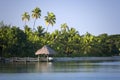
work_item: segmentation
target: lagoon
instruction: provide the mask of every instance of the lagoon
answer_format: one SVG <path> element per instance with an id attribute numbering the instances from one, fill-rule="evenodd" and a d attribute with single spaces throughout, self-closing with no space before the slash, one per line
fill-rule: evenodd
<path id="1" fill-rule="evenodd" d="M 29 62 L 25 63 L 23 62 L 5 63 L 0 63 L 0 80 L 120 80 L 120 61 L 79 61 L 75 62 L 75 61 L 73 62 Z"/>

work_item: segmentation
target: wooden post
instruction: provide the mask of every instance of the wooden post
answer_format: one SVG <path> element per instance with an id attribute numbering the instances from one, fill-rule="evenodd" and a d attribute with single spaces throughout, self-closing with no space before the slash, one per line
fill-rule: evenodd
<path id="1" fill-rule="evenodd" d="M 49 58 L 47 54 L 47 63 L 49 60 Z"/>
<path id="2" fill-rule="evenodd" d="M 40 60 L 40 58 L 38 54 L 38 63 Z"/>

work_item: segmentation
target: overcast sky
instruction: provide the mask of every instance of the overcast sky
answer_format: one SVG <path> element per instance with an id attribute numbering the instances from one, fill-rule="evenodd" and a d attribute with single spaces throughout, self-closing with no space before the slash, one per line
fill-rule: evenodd
<path id="1" fill-rule="evenodd" d="M 49 26 L 48 31 L 51 32 L 55 30 L 56 29 L 60 29 L 60 25 L 64 23 L 67 23 L 69 27 L 74 27 L 81 35 L 86 33 L 87 32 L 88 32 L 94 35 L 98 35 L 103 33 L 114 34 L 120 34 L 120 0 L 0 0 L 0 21 L 4 21 L 4 23 L 5 23 L 17 26 L 21 28 L 22 29 L 24 25 L 24 22 L 22 22 L 21 17 L 22 14 L 26 11 L 30 13 L 31 15 L 31 11 L 36 7 L 38 7 L 40 8 L 42 12 L 41 14 L 42 14 L 41 18 L 37 20 L 36 24 L 36 28 L 38 25 L 42 25 L 45 29 L 46 27 L 46 26 L 44 22 L 44 16 L 46 16 L 48 11 L 51 12 L 53 12 L 56 16 L 56 24 L 52 27 L 53 26 Z M 33 24 L 33 19 L 31 18 L 30 22 L 26 23 L 32 28 Z"/>

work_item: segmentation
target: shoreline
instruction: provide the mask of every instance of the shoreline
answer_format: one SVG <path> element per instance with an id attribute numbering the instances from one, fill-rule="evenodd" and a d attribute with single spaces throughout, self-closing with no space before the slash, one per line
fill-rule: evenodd
<path id="1" fill-rule="evenodd" d="M 119 61 L 120 60 L 120 56 L 113 56 L 111 57 L 52 57 L 52 60 L 47 60 L 47 58 L 43 58 L 37 59 L 39 58 L 26 57 L 22 58 L 18 57 L 8 58 L 3 59 L 5 60 L 0 59 L 0 62 L 4 61 L 5 62 L 40 62 L 38 61 L 43 62 L 47 62 L 47 61 L 51 62 L 49 61 L 53 62 L 51 61 L 58 62 L 62 62 L 75 61 L 113 61 L 118 60 Z M 50 58 L 51 58 L 51 57 L 50 56 Z"/>
<path id="2" fill-rule="evenodd" d="M 63 62 L 67 61 L 65 62 L 70 61 L 104 61 L 107 60 L 105 61 L 110 61 L 114 60 L 112 61 L 116 60 L 120 60 L 120 56 L 115 56 L 111 57 L 68 57 L 58 58 L 54 58 L 56 62 L 59 61 L 65 61 Z"/>

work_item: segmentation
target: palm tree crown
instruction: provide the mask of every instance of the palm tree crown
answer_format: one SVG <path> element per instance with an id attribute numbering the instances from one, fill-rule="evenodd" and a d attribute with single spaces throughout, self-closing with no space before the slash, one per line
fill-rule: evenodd
<path id="1" fill-rule="evenodd" d="M 28 12 L 24 12 L 24 14 L 22 14 L 22 21 L 25 21 L 25 25 L 26 25 L 26 21 L 29 21 L 30 19 L 30 14 L 29 16 Z"/>
<path id="2" fill-rule="evenodd" d="M 32 12 L 32 18 L 35 18 L 33 26 L 33 29 L 36 29 L 34 28 L 35 26 L 36 19 L 40 18 L 41 14 L 41 12 L 40 8 L 36 7 Z"/>
<path id="3" fill-rule="evenodd" d="M 32 12 L 32 18 L 38 19 L 39 17 L 40 19 L 41 13 L 41 12 L 40 8 L 36 7 Z"/>
<path id="4" fill-rule="evenodd" d="M 49 24 L 53 26 L 56 22 L 56 15 L 55 17 L 54 13 L 50 12 L 51 13 L 48 12 L 46 17 L 45 15 L 45 20 L 47 27 Z"/>
<path id="5" fill-rule="evenodd" d="M 66 32 L 67 31 L 69 31 L 69 27 L 68 27 L 67 23 L 63 23 L 62 25 L 61 23 L 61 29 Z"/>

